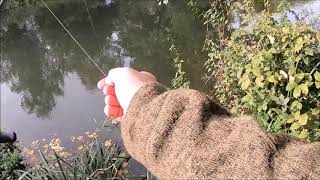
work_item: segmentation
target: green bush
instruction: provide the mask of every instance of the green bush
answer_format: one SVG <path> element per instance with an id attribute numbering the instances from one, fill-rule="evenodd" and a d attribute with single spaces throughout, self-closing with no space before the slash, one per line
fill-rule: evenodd
<path id="1" fill-rule="evenodd" d="M 294 23 L 290 21 L 285 13 L 274 16 L 266 10 L 258 14 L 247 16 L 252 18 L 247 18 L 240 28 L 234 31 L 225 43 L 225 47 L 219 51 L 215 47 L 209 54 L 210 59 L 206 63 L 207 69 L 221 73 L 215 75 L 220 77 L 220 82 L 215 84 L 215 91 L 214 96 L 223 104 L 230 108 L 235 114 L 252 114 L 256 116 L 260 124 L 270 132 L 282 132 L 289 133 L 297 137 L 313 141 L 320 140 L 320 32 L 312 29 L 310 26 L 298 21 Z M 220 57 L 219 62 L 215 61 L 215 57 Z M 212 43 L 212 47 L 216 44 Z M 215 55 L 211 57 L 210 54 Z"/>

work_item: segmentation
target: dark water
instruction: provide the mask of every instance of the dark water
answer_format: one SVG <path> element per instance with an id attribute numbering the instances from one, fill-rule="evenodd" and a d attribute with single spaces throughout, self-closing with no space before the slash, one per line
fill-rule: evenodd
<path id="1" fill-rule="evenodd" d="M 105 118 L 103 113 L 104 103 L 104 96 L 96 87 L 96 82 L 104 77 L 62 29 L 46 8 L 37 5 L 30 8 L 18 8 L 6 13 L 1 14 L 1 129 L 15 131 L 21 143 L 27 145 L 38 139 L 49 139 L 55 135 L 62 139 L 64 146 L 71 146 L 70 137 L 83 135 L 87 131 L 94 130 L 96 126 L 95 120 L 101 123 Z M 172 44 L 176 44 L 188 63 L 205 57 L 201 52 L 205 33 L 201 22 L 193 17 L 183 0 L 172 2 L 165 6 L 159 6 L 157 2 L 148 0 L 132 1 L 87 1 L 94 28 L 90 24 L 88 13 L 82 0 L 67 1 L 52 1 L 48 4 L 76 38 L 105 72 L 115 67 L 131 66 L 143 70 L 152 72 L 164 83 L 169 86 L 175 72 L 173 66 L 173 57 L 169 50 Z M 190 65 L 188 69 L 193 69 L 195 82 L 199 82 L 202 67 L 200 63 Z M 120 129 L 115 127 L 106 132 L 106 136 L 116 141 L 120 139 Z M 143 169 L 139 172 L 136 167 L 135 174 L 145 173 Z"/>
<path id="2" fill-rule="evenodd" d="M 35 6 L 31 8 L 17 8 L 8 13 L 1 13 L 1 130 L 14 130 L 23 144 L 29 144 L 36 139 L 49 139 L 54 133 L 62 139 L 69 140 L 71 136 L 80 136 L 86 131 L 95 129 L 96 125 L 94 120 L 101 121 L 105 119 L 103 112 L 104 98 L 101 92 L 97 90 L 96 84 L 103 76 L 75 44 L 47 10 L 41 6 Z M 150 0 L 88 1 L 89 11 L 97 34 L 93 32 L 83 1 L 52 1 L 49 5 L 99 65 L 106 72 L 115 67 L 130 66 L 154 73 L 161 82 L 169 86 L 175 72 L 173 66 L 173 57 L 169 50 L 171 44 L 177 45 L 187 65 L 186 67 L 193 87 L 200 87 L 201 83 L 200 77 L 203 73 L 202 61 L 205 57 L 201 51 L 205 33 L 205 28 L 199 20 L 194 18 L 186 5 L 185 1 L 171 1 L 165 6 L 159 6 L 156 1 Z M 294 7 L 301 14 L 308 12 L 314 12 L 313 18 L 305 19 L 309 23 L 319 27 L 315 20 L 319 19 L 320 1 L 295 1 Z M 119 128 L 113 128 L 107 131 L 107 136 L 113 139 L 118 139 L 120 135 Z"/>
<path id="3" fill-rule="evenodd" d="M 2 128 L 17 131 L 20 141 L 27 144 L 37 139 L 49 138 L 52 134 L 56 134 L 63 139 L 72 136 L 77 136 L 87 130 L 94 129 L 95 125 L 93 119 L 100 121 L 105 118 L 103 114 L 104 98 L 101 92 L 96 89 L 96 82 L 103 76 L 68 36 L 45 7 L 36 6 L 35 8 L 18 8 L 12 13 L 3 15 L 1 21 L 1 124 Z M 184 2 L 175 2 L 161 8 L 156 1 L 117 1 L 113 3 L 98 1 L 88 1 L 89 10 L 97 35 L 93 31 L 83 1 L 67 1 L 48 4 L 99 65 L 106 72 L 115 67 L 129 66 L 153 72 L 159 77 L 160 81 L 168 85 L 174 76 L 174 71 L 172 63 L 173 58 L 169 51 L 172 42 L 181 47 L 181 51 L 191 60 L 203 58 L 201 52 L 204 33 L 204 29 L 199 21 L 195 20 L 190 13 Z M 118 129 L 109 136 L 118 136 Z M 199 73 L 201 68 L 197 68 Z"/>

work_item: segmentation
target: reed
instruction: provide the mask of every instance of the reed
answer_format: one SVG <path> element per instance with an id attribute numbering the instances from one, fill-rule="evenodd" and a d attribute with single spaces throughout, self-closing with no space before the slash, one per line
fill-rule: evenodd
<path id="1" fill-rule="evenodd" d="M 0 144 L 0 179 L 16 179 L 17 177 L 14 172 L 16 170 L 24 170 L 25 168 L 25 166 L 23 164 L 23 159 L 21 153 L 21 151 L 13 144 Z"/>
<path id="2" fill-rule="evenodd" d="M 41 179 L 72 180 L 77 179 L 81 180 L 98 179 L 124 179 L 124 177 L 121 170 L 120 170 L 124 163 L 128 160 L 128 156 L 124 153 L 121 152 L 117 144 L 113 144 L 108 147 L 102 146 L 98 140 L 94 140 L 87 146 L 75 157 L 71 159 L 61 156 L 58 152 L 53 149 L 50 150 L 53 152 L 53 158 L 46 155 L 43 152 L 39 151 L 40 159 L 41 159 L 40 164 L 36 165 L 32 167 L 27 170 L 17 170 L 16 172 L 20 179 Z"/>

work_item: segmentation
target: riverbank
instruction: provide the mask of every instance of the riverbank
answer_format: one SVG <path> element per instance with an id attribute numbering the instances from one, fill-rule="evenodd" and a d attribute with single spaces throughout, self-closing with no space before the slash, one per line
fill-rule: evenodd
<path id="1" fill-rule="evenodd" d="M 17 170 L 25 170 L 26 167 L 25 166 L 23 162 L 23 159 L 21 151 L 15 144 L 0 144 L 0 179 L 17 179 L 18 177 L 15 173 L 14 171 Z"/>
<path id="2" fill-rule="evenodd" d="M 320 1 L 293 1 L 293 5 L 286 1 L 265 1 L 260 3 L 250 0 L 240 2 L 233 0 L 216 0 L 208 10 L 202 10 L 198 5 L 197 0 L 190 2 L 192 8 L 197 15 L 205 20 L 205 24 L 208 28 L 204 48 L 207 53 L 207 58 L 203 65 L 206 69 L 203 76 L 205 89 L 209 95 L 236 115 L 247 115 L 254 116 L 262 128 L 271 133 L 285 133 L 312 142 L 320 140 L 320 98 L 319 94 L 320 84 L 320 67 L 319 63 L 320 57 L 320 14 L 313 7 L 320 7 Z M 175 62 L 177 72 L 173 84 L 175 88 L 192 86 L 192 82 L 189 81 L 188 72 L 184 67 L 184 62 L 179 53 Z M 301 6 L 305 2 L 310 5 Z"/>
<path id="3" fill-rule="evenodd" d="M 98 131 L 91 133 L 85 132 L 83 136 L 73 137 L 72 140 L 76 148 L 74 149 L 68 149 L 62 146 L 61 140 L 55 137 L 48 141 L 42 140 L 36 141 L 27 147 L 19 144 L 1 144 L 0 147 L 0 179 L 63 179 L 67 180 L 76 179 L 126 179 L 129 170 L 127 170 L 129 157 L 118 145 L 110 140 L 106 140 L 102 142 L 102 138 Z"/>

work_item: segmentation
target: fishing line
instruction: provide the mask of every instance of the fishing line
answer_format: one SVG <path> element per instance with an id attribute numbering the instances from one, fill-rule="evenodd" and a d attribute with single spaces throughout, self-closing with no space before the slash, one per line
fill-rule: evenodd
<path id="1" fill-rule="evenodd" d="M 45 0 L 41 0 L 42 2 L 46 7 L 59 23 L 63 28 L 70 36 L 75 42 L 79 47 L 88 57 L 92 62 L 100 71 L 103 75 L 107 76 L 103 71 L 91 57 L 85 50 L 81 45 L 69 31 L 63 24 L 59 19 L 47 5 L 44 1 Z M 194 131 L 198 131 L 198 130 L 192 127 L 193 126 L 189 126 L 187 127 Z M 213 139 L 205 134 L 203 134 L 205 137 L 211 140 L 213 140 Z M 92 26 L 93 24 L 91 20 Z M 87 9 L 87 4 L 86 7 Z"/>
<path id="2" fill-rule="evenodd" d="M 44 5 L 54 17 L 59 23 L 63 28 L 69 35 L 78 46 L 86 55 L 91 61 L 98 69 L 104 76 L 108 76 L 106 74 L 91 57 L 78 41 L 75 38 L 63 24 L 59 19 L 43 0 L 40 1 L 44 4 Z M 93 28 L 94 33 L 96 33 L 95 29 L 93 25 L 93 22 L 90 15 L 86 2 L 86 0 L 84 0 L 85 5 L 88 13 L 92 28 Z M 203 135 L 210 140 L 215 141 L 215 140 L 211 138 L 211 137 L 206 134 L 202 132 L 199 132 Z M 199 131 L 199 129 L 193 128 L 192 126 L 188 126 L 186 127 L 194 131 Z M 255 126 L 260 128 L 259 126 L 255 125 Z M 100 46 L 100 47 L 102 51 L 101 44 Z M 200 130 L 203 131 L 201 128 Z M 2 1 L 0 0 L 0 1 L 1 3 Z M 226 117 L 228 117 L 227 115 Z M 97 39 L 97 36 L 96 37 Z"/>
<path id="3" fill-rule="evenodd" d="M 101 44 L 97 35 L 96 28 L 95 30 L 94 24 L 89 11 L 89 8 L 88 8 L 86 0 L 82 0 L 84 1 L 84 6 L 85 4 L 86 9 L 89 19 L 91 26 L 92 29 L 96 39 L 100 48 L 102 55 L 103 53 L 103 49 Z"/>
<path id="4" fill-rule="evenodd" d="M 108 76 L 106 74 L 98 65 L 93 59 L 87 52 L 83 47 L 76 39 L 63 24 L 60 20 L 48 6 L 44 1 L 45 0 L 41 0 L 41 1 L 44 5 L 54 17 L 59 23 L 63 28 L 69 35 L 78 46 L 86 55 L 91 61 L 98 69 L 104 76 Z"/>

